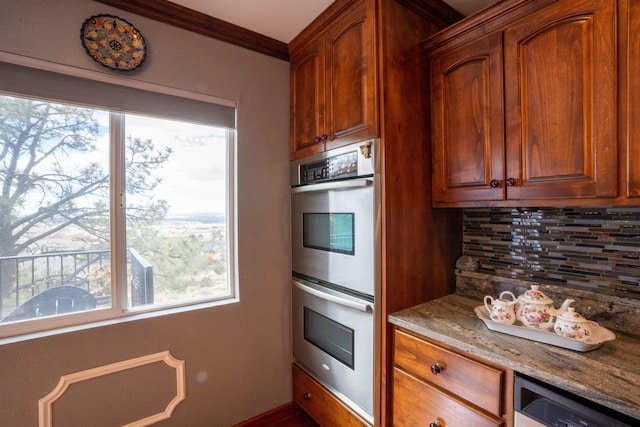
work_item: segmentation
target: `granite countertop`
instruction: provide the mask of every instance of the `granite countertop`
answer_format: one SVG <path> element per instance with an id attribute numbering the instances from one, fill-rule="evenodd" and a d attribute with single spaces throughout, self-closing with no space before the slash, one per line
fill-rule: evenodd
<path id="1" fill-rule="evenodd" d="M 640 420 L 640 338 L 615 331 L 616 340 L 604 342 L 600 348 L 586 352 L 574 351 L 489 330 L 474 312 L 474 308 L 483 304 L 482 300 L 457 294 L 453 294 L 389 315 L 389 322 L 430 339 L 505 367 L 568 391 L 634 418 Z"/>

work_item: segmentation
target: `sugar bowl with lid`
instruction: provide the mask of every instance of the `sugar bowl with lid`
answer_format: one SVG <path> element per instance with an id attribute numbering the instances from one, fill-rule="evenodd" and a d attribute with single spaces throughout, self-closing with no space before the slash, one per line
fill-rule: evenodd
<path id="1" fill-rule="evenodd" d="M 554 325 L 554 331 L 559 335 L 572 339 L 583 341 L 589 340 L 592 336 L 592 328 L 599 325 L 598 323 L 593 321 L 588 320 L 575 311 L 574 307 L 568 307 L 566 311 L 560 315 L 558 317 Z"/>

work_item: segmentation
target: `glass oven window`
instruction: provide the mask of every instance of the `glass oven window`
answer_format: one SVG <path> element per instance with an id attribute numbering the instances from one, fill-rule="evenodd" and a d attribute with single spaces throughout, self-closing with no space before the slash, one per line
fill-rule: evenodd
<path id="1" fill-rule="evenodd" d="M 343 325 L 304 306 L 304 339 L 347 366 L 352 369 L 354 368 L 354 330 Z"/>
<path id="2" fill-rule="evenodd" d="M 309 248 L 350 255 L 355 255 L 354 238 L 354 213 L 303 213 L 303 246 Z"/>

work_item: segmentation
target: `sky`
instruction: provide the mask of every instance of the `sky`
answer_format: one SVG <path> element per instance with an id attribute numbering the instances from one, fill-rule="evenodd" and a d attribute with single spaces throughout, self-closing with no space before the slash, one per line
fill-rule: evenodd
<path id="1" fill-rule="evenodd" d="M 156 198 L 167 200 L 170 206 L 169 215 L 179 215 L 199 213 L 225 213 L 226 197 L 226 143 L 225 130 L 212 127 L 127 115 L 126 135 L 146 139 L 151 139 L 159 150 L 169 145 L 174 151 L 164 166 L 156 172 L 156 176 L 162 178 L 162 183 L 155 189 Z"/>

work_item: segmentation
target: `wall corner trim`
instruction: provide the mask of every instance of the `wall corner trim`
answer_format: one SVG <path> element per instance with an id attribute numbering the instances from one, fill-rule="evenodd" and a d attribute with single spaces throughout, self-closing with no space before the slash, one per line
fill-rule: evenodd
<path id="1" fill-rule="evenodd" d="M 53 427 L 53 416 L 52 409 L 53 403 L 61 397 L 72 384 L 137 367 L 159 362 L 163 362 L 176 370 L 176 395 L 168 404 L 163 412 L 157 413 L 128 424 L 122 427 L 141 427 L 148 426 L 171 417 L 174 409 L 186 396 L 185 361 L 174 358 L 168 350 L 144 356 L 65 375 L 61 376 L 57 386 L 47 395 L 39 400 L 38 406 L 39 412 L 39 427 Z"/>

